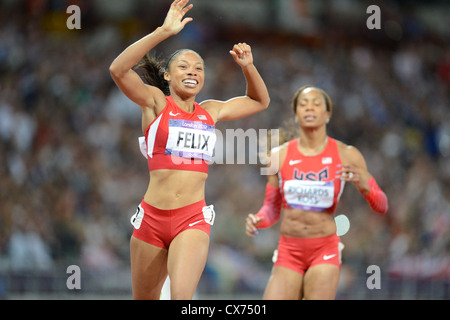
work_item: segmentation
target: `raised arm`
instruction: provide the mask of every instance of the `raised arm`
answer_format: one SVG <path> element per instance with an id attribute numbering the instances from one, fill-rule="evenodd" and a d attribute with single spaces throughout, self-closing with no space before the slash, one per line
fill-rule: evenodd
<path id="1" fill-rule="evenodd" d="M 270 98 L 267 88 L 263 80 L 253 62 L 253 57 L 250 46 L 245 43 L 239 43 L 234 46 L 230 53 L 236 62 L 242 69 L 246 82 L 246 92 L 245 96 L 236 97 L 224 102 L 215 100 L 208 100 L 202 103 L 202 106 L 216 116 L 215 117 L 215 121 L 226 120 L 232 120 L 242 118 L 263 110 L 269 106 Z"/>
<path id="2" fill-rule="evenodd" d="M 127 97 L 142 107 L 154 107 L 160 103 L 165 104 L 164 94 L 160 89 L 150 85 L 146 85 L 132 68 L 151 50 L 157 45 L 168 38 L 180 32 L 188 22 L 192 21 L 192 18 L 184 18 L 184 15 L 194 6 L 191 4 L 186 6 L 189 0 L 175 0 L 171 5 L 164 22 L 162 26 L 157 28 L 156 30 L 131 45 L 122 52 L 113 62 L 110 67 L 110 72 L 113 79 L 117 85 Z"/>

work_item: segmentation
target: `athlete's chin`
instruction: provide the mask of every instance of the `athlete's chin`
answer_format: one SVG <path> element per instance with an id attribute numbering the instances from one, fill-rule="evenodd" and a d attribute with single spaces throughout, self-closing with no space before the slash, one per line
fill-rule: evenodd
<path id="1" fill-rule="evenodd" d="M 189 98 L 194 97 L 200 93 L 201 89 L 202 88 L 188 88 L 190 89 L 185 89 L 181 90 L 178 92 L 177 93 L 180 97 L 187 98 Z"/>
<path id="2" fill-rule="evenodd" d="M 303 122 L 305 123 L 301 123 L 301 127 L 305 129 L 317 129 L 323 126 L 323 124 L 320 124 L 316 122 L 312 123 L 314 122 Z"/>

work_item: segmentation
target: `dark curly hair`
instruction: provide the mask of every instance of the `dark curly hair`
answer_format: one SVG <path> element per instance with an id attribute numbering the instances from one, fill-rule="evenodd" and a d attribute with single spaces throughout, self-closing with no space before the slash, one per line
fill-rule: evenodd
<path id="1" fill-rule="evenodd" d="M 164 61 L 160 60 L 154 54 L 147 53 L 133 68 L 134 71 L 136 71 L 146 84 L 157 87 L 157 88 L 161 89 L 166 96 L 170 95 L 169 85 L 167 81 L 164 79 L 165 65 Z"/>

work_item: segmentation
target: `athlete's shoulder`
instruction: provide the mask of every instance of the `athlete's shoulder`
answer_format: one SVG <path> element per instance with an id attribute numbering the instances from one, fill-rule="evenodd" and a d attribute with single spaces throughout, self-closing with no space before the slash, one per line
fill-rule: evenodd
<path id="1" fill-rule="evenodd" d="M 216 100 L 210 99 L 198 103 L 202 110 L 206 111 L 211 117 L 215 124 L 217 121 L 218 113 L 220 109 L 224 102 Z"/>
<path id="2" fill-rule="evenodd" d="M 165 111 L 169 109 L 172 105 L 172 108 L 174 103 L 170 96 L 165 96 L 165 99 L 160 101 L 160 102 L 155 108 L 155 115 L 158 116 Z"/>
<path id="3" fill-rule="evenodd" d="M 356 163 L 365 162 L 364 158 L 362 154 L 358 148 L 352 145 L 350 145 L 338 140 L 335 140 L 338 148 L 339 154 L 343 162 Z"/>
<path id="4" fill-rule="evenodd" d="M 288 141 L 278 146 L 273 147 L 270 152 L 271 157 L 277 157 L 281 160 L 282 160 L 281 158 L 285 159 L 284 158 L 288 150 L 289 146 L 289 145 L 291 142 L 292 141 Z"/>
<path id="5" fill-rule="evenodd" d="M 199 120 L 203 121 L 207 121 L 205 122 L 210 125 L 215 126 L 215 121 L 210 112 L 200 104 L 196 102 L 194 102 L 195 107 L 195 111 L 194 112 Z"/>
<path id="6" fill-rule="evenodd" d="M 271 150 L 271 154 L 278 153 L 284 150 L 286 150 L 289 143 L 289 142 L 290 141 L 286 142 L 278 146 L 273 147 Z"/>
<path id="7" fill-rule="evenodd" d="M 273 172 L 270 174 L 277 174 L 281 168 L 286 158 L 286 156 L 289 144 L 289 141 L 288 141 L 279 146 L 273 147 L 270 151 L 270 153 L 269 160 L 270 158 L 269 167 L 273 169 Z"/>
<path id="8" fill-rule="evenodd" d="M 352 145 L 350 145 L 339 140 L 334 139 L 332 138 L 328 138 L 332 141 L 335 141 L 337 147 L 340 153 L 354 153 L 355 151 L 359 152 L 357 148 Z"/>

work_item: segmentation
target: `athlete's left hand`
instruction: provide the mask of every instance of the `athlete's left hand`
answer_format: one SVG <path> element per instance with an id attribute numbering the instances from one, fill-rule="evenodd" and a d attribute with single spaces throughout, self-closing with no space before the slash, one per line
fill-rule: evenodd
<path id="1" fill-rule="evenodd" d="M 237 64 L 242 68 L 243 68 L 252 64 L 253 64 L 253 58 L 250 45 L 249 45 L 245 43 L 238 43 L 233 46 L 233 49 L 228 52 L 232 55 L 232 56 Z"/>
<path id="2" fill-rule="evenodd" d="M 189 0 L 175 0 L 171 5 L 162 26 L 163 29 L 173 35 L 177 34 L 184 28 L 186 24 L 193 20 L 191 17 L 184 17 L 187 12 L 193 7 L 193 3 L 188 5 Z"/>
<path id="3" fill-rule="evenodd" d="M 367 186 L 367 180 L 363 178 L 364 174 L 359 168 L 353 165 L 347 165 L 343 164 L 338 167 L 339 169 L 336 173 L 336 178 L 339 178 L 347 182 L 351 182 L 352 183 L 359 189 L 365 189 L 363 188 Z"/>
<path id="4" fill-rule="evenodd" d="M 258 217 L 253 214 L 249 214 L 246 219 L 246 235 L 252 238 L 259 233 L 257 227 L 264 218 L 265 217 Z"/>

